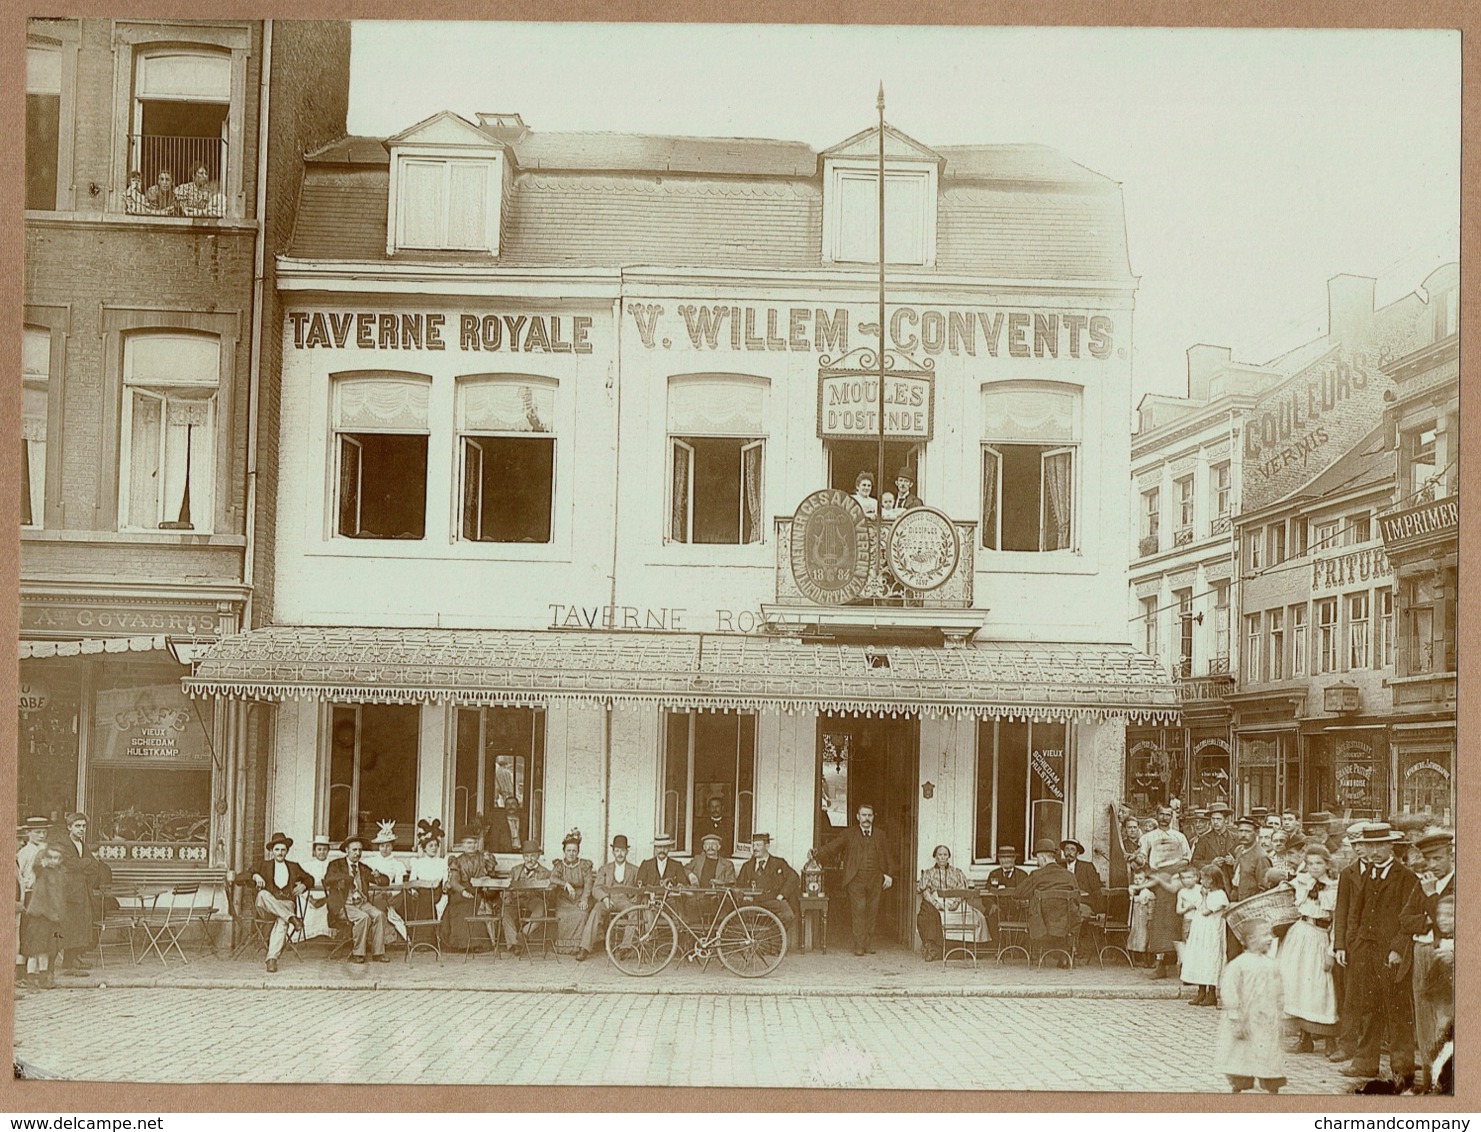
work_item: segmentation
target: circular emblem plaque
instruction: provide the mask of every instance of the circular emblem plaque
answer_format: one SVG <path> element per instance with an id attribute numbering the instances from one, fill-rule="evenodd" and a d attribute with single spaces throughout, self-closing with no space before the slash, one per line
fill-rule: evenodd
<path id="1" fill-rule="evenodd" d="M 931 591 L 944 584 L 955 571 L 959 560 L 960 547 L 954 524 L 944 513 L 928 507 L 917 507 L 909 510 L 896 519 L 890 531 L 886 558 L 894 575 L 904 587 L 917 591 Z"/>
<path id="2" fill-rule="evenodd" d="M 870 569 L 868 518 L 855 499 L 845 491 L 825 488 L 802 499 L 793 517 L 791 536 L 791 566 L 794 579 L 803 596 L 817 604 L 844 604 L 859 596 L 868 581 Z"/>

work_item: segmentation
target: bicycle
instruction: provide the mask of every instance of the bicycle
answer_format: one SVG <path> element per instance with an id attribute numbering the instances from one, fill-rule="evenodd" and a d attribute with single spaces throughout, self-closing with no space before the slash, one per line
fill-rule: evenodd
<path id="1" fill-rule="evenodd" d="M 753 978 L 768 975 L 779 965 L 787 950 L 787 935 L 781 920 L 768 909 L 738 901 L 734 887 L 712 888 L 677 887 L 642 890 L 647 899 L 614 915 L 606 931 L 606 950 L 614 966 L 629 976 L 652 976 L 667 967 L 678 951 L 681 929 L 689 938 L 685 958 L 705 964 L 717 957 L 726 968 L 740 977 Z M 678 909 L 669 907 L 673 897 L 716 896 L 720 898 L 708 925 L 692 925 Z"/>

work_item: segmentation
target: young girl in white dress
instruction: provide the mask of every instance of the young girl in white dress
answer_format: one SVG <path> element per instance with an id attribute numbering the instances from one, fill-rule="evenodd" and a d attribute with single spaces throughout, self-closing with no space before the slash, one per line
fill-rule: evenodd
<path id="1" fill-rule="evenodd" d="M 1184 949 L 1181 980 L 1198 988 L 1190 1004 L 1213 1006 L 1218 1004 L 1216 989 L 1225 960 L 1224 914 L 1230 904 L 1222 871 L 1215 865 L 1204 866 L 1200 874 L 1199 896 Z"/>
<path id="2" fill-rule="evenodd" d="M 1313 1052 L 1315 1036 L 1325 1037 L 1328 1053 L 1334 1051 L 1337 1028 L 1337 1004 L 1332 970 L 1333 958 L 1331 935 L 1337 897 L 1337 879 L 1330 871 L 1330 853 L 1321 844 L 1311 843 L 1305 848 L 1304 869 L 1290 879 L 1301 919 L 1291 925 L 1277 954 L 1283 986 L 1285 1014 L 1294 1020 L 1300 1034 L 1293 1052 Z"/>
<path id="3" fill-rule="evenodd" d="M 1175 910 L 1179 918 L 1179 932 L 1176 950 L 1180 969 L 1193 918 L 1196 914 L 1201 896 L 1198 877 L 1198 870 L 1195 866 L 1189 865 L 1179 872 L 1180 889 L 1177 894 Z"/>

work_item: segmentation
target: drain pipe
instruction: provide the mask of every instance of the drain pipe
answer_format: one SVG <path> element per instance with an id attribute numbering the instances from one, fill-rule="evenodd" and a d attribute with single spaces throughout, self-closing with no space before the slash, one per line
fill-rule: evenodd
<path id="1" fill-rule="evenodd" d="M 255 510 L 257 495 L 259 419 L 266 243 L 265 211 L 267 183 L 273 29 L 273 19 L 263 20 L 263 37 L 261 67 L 259 78 L 259 122 L 257 152 L 257 178 L 255 202 L 255 243 L 252 297 L 247 423 L 245 545 L 243 584 L 246 595 L 243 609 L 242 630 L 251 629 L 254 610 L 256 523 Z"/>
<path id="2" fill-rule="evenodd" d="M 617 579 L 619 560 L 620 526 L 620 462 L 622 402 L 621 394 L 622 330 L 622 310 L 625 274 L 619 272 L 619 292 L 613 303 L 614 333 L 613 369 L 608 372 L 614 408 L 613 474 L 611 478 L 613 497 L 612 510 L 612 552 L 609 597 L 609 606 L 615 608 L 617 604 Z M 602 758 L 603 795 L 602 808 L 603 846 L 610 844 L 613 751 L 614 705 L 610 700 L 605 706 Z"/>

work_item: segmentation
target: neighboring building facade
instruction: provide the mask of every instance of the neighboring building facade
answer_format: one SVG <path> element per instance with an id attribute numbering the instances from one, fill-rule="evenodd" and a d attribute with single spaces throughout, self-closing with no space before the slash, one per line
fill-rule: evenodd
<path id="1" fill-rule="evenodd" d="M 226 640 L 197 665 L 192 692 L 276 706 L 267 796 L 273 827 L 340 836 L 391 819 L 405 848 L 419 819 L 439 816 L 453 836 L 475 827 L 497 851 L 580 827 L 592 857 L 619 831 L 640 845 L 666 831 L 691 853 L 702 828 L 722 827 L 728 852 L 759 828 L 794 865 L 866 800 L 875 806 L 909 873 L 940 842 L 982 874 L 1001 845 L 1066 834 L 1106 847 L 1106 805 L 1120 794 L 1126 722 L 1171 717 L 1171 684 L 1129 644 L 1122 617 L 1132 296 L 1118 186 L 1036 146 L 930 148 L 888 128 L 887 481 L 904 468 L 930 510 L 889 521 L 890 570 L 877 567 L 878 529 L 850 497 L 858 472 L 875 474 L 878 318 L 874 263 L 877 130 L 822 151 L 782 141 L 537 133 L 514 115 L 480 115 L 476 124 L 444 112 L 390 139 L 346 138 L 309 156 L 294 239 L 277 266 L 284 316 L 273 626 Z M 912 939 L 913 886 L 899 885 L 885 910 L 892 934 Z"/>
<path id="2" fill-rule="evenodd" d="M 250 599 L 252 438 L 256 379 L 254 275 L 272 292 L 271 262 L 260 255 L 291 226 L 291 208 L 265 217 L 263 204 L 297 188 L 303 150 L 344 132 L 350 34 L 346 23 L 83 18 L 28 21 L 20 610 L 19 808 L 24 815 L 88 811 L 103 859 L 223 865 L 234 856 L 250 813 L 226 754 L 231 733 L 247 728 L 245 714 L 185 697 L 180 685 L 192 647 L 242 629 Z"/>

